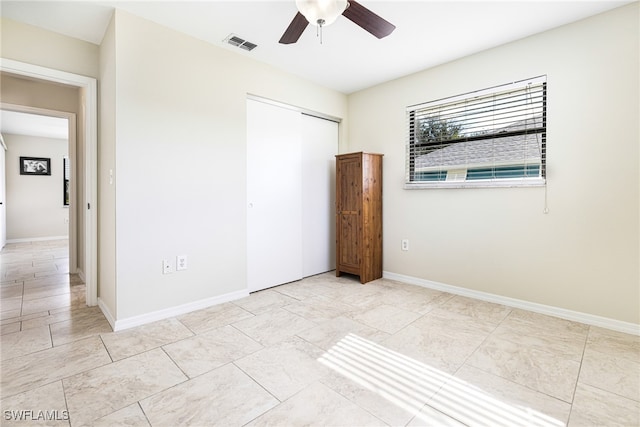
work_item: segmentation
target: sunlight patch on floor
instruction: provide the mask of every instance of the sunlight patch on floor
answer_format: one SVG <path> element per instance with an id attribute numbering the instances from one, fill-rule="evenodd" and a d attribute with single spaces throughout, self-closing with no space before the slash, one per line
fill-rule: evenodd
<path id="1" fill-rule="evenodd" d="M 459 421 L 482 425 L 503 426 L 523 425 L 545 427 L 559 427 L 566 424 L 531 408 L 507 403 L 475 386 L 451 375 L 353 334 L 348 334 L 317 360 L 365 388 L 379 395 L 408 412 L 413 413 L 425 421 L 435 421 L 426 413 L 419 413 L 426 403 L 440 412 Z M 431 400 L 437 391 L 439 395 L 438 400 Z"/>

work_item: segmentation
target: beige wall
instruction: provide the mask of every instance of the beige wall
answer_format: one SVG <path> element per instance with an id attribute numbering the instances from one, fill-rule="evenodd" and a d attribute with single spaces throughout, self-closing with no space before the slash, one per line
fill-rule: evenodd
<path id="1" fill-rule="evenodd" d="M 51 32 L 40 28 L 10 20 L 5 18 L 0 18 L 0 48 L 1 56 L 5 58 L 95 78 L 98 76 L 98 63 L 99 47 L 94 44 Z"/>
<path id="2" fill-rule="evenodd" d="M 639 266 L 639 66 L 638 2 L 588 19 L 471 56 L 354 94 L 349 97 L 349 149 L 384 153 L 384 271 L 633 323 L 640 323 Z M 489 87 L 543 74 L 548 77 L 548 215 L 544 213 L 545 188 L 404 190 L 405 114 L 406 106 Z M 401 239 L 410 239 L 410 252 L 400 251 Z"/>
<path id="3" fill-rule="evenodd" d="M 69 208 L 63 206 L 63 157 L 68 154 L 68 140 L 19 135 L 3 134 L 7 146 L 6 159 L 6 200 L 7 240 L 26 240 L 59 237 L 68 237 Z M 21 156 L 50 158 L 51 164 L 51 176 L 36 176 L 20 175 L 19 160 Z"/>
<path id="4" fill-rule="evenodd" d="M 117 318 L 116 293 L 116 264 L 115 193 L 116 183 L 114 177 L 110 182 L 110 169 L 115 175 L 115 157 L 116 133 L 115 110 L 116 105 L 115 92 L 116 85 L 115 64 L 115 25 L 112 17 L 100 48 L 100 67 L 99 121 L 98 168 L 97 174 L 98 186 L 98 296 L 113 319 Z"/>
<path id="5" fill-rule="evenodd" d="M 346 117 L 346 95 L 323 88 L 232 52 L 195 39 L 117 10 L 112 30 L 102 48 L 102 96 L 108 95 L 107 112 L 102 112 L 102 143 L 115 159 L 101 159 L 101 182 L 106 180 L 107 167 L 115 170 L 115 214 L 116 316 L 119 320 L 240 291 L 246 290 L 246 96 L 250 93 L 338 117 Z M 175 264 L 175 256 L 188 255 L 189 270 L 162 275 L 162 260 L 167 259 Z M 116 134 L 105 135 L 113 125 Z"/>
<path id="6" fill-rule="evenodd" d="M 2 72 L 0 75 L 2 102 L 5 103 L 56 111 L 70 112 L 76 114 L 80 113 L 81 109 L 78 102 L 79 92 L 77 88 L 55 83 L 48 82 L 25 77 L 17 76 Z"/>

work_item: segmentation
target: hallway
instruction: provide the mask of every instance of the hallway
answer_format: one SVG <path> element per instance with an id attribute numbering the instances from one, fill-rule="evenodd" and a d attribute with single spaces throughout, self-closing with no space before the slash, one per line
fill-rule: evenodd
<path id="1" fill-rule="evenodd" d="M 97 311 L 97 307 L 91 308 L 85 306 L 85 285 L 77 274 L 69 274 L 69 258 L 68 240 L 53 240 L 40 242 L 8 243 L 0 253 L 0 280 L 1 284 L 0 305 L 1 335 L 51 325 L 52 331 L 71 319 L 72 314 L 79 314 L 85 311 Z M 3 345 L 3 357 L 8 349 Z"/>

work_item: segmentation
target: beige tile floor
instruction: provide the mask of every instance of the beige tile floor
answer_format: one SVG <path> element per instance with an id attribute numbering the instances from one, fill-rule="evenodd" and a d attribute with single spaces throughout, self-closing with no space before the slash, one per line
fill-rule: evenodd
<path id="1" fill-rule="evenodd" d="M 68 274 L 66 241 L 7 245 L 1 253 L 1 364 L 0 401 L 2 425 L 141 426 L 343 425 L 348 426 L 390 425 L 577 426 L 638 426 L 640 422 L 640 338 L 591 326 L 387 280 L 361 285 L 352 277 L 337 277 L 328 273 L 256 293 L 247 298 L 113 334 L 98 308 L 84 306 L 84 286 L 78 278 Z"/>

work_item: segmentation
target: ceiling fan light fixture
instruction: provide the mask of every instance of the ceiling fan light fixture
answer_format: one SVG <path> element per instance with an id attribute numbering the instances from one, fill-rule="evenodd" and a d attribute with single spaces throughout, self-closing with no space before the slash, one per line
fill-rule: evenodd
<path id="1" fill-rule="evenodd" d="M 278 43 L 285 44 L 292 44 L 297 42 L 307 26 L 311 24 L 317 27 L 317 34 L 320 38 L 320 42 L 322 45 L 322 28 L 334 22 L 338 16 L 343 15 L 343 16 L 379 39 L 386 37 L 394 31 L 395 26 L 370 10 L 363 6 L 355 0 L 296 0 L 296 4 L 298 11 L 280 39 Z"/>
<path id="2" fill-rule="evenodd" d="M 342 14 L 349 4 L 347 0 L 296 0 L 296 5 L 300 13 L 313 25 L 323 27 L 331 24 Z"/>

